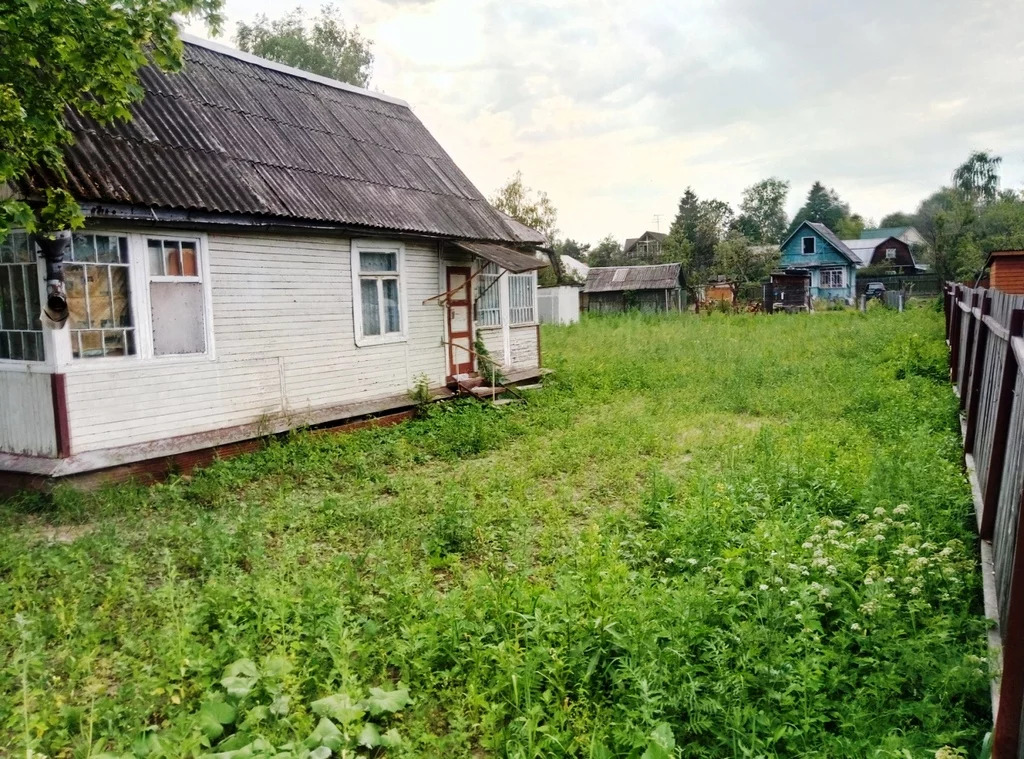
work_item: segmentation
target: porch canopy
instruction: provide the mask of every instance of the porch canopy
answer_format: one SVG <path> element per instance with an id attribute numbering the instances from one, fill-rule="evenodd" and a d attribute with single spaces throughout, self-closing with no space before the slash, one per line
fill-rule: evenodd
<path id="1" fill-rule="evenodd" d="M 495 244 L 466 242 L 450 242 L 452 246 L 470 254 L 486 260 L 512 273 L 517 274 L 544 268 L 548 265 L 547 260 L 542 260 L 533 255 Z"/>

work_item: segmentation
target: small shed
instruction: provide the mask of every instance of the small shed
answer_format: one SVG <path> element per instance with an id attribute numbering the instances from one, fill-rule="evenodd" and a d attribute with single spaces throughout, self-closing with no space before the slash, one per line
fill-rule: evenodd
<path id="1" fill-rule="evenodd" d="M 776 311 L 786 311 L 809 310 L 811 299 L 811 273 L 808 269 L 790 268 L 772 272 L 770 281 L 765 296 L 765 310 L 770 313 Z"/>
<path id="2" fill-rule="evenodd" d="M 565 325 L 577 323 L 580 317 L 580 285 L 562 285 L 550 287 L 539 287 L 537 291 L 538 316 L 540 323 L 547 323 Z"/>
<path id="3" fill-rule="evenodd" d="M 582 294 L 582 309 L 591 312 L 619 312 L 634 310 L 654 312 L 683 310 L 685 306 L 681 265 L 677 263 L 655 265 L 610 267 L 591 267 Z"/>
<path id="4" fill-rule="evenodd" d="M 990 285 L 993 289 L 1010 294 L 1024 294 L 1024 250 L 1009 251 L 995 251 L 990 254 L 988 262 L 990 269 Z"/>

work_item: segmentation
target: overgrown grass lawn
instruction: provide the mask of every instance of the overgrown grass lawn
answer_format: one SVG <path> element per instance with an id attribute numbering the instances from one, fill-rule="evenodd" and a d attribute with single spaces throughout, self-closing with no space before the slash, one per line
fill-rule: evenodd
<path id="1" fill-rule="evenodd" d="M 544 360 L 558 372 L 526 407 L 491 408 L 467 403 L 440 404 L 414 423 L 353 434 L 299 434 L 242 458 L 149 489 L 121 486 L 86 496 L 59 491 L 50 503 L 21 498 L 3 507 L 0 541 L 0 753 L 51 756 L 326 756 L 540 757 L 931 757 L 946 745 L 976 756 L 989 718 L 985 650 L 969 493 L 960 465 L 956 403 L 947 382 L 940 315 L 931 307 L 898 313 L 603 318 L 544 331 Z"/>

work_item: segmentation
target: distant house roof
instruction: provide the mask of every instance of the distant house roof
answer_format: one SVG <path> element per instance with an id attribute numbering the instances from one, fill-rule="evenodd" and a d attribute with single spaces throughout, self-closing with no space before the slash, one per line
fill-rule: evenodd
<path id="1" fill-rule="evenodd" d="M 583 293 L 617 292 L 643 290 L 673 289 L 680 286 L 681 263 L 655 265 L 614 267 L 590 267 Z"/>
<path id="2" fill-rule="evenodd" d="M 860 260 L 846 244 L 836 236 L 834 232 L 823 224 L 816 222 L 804 221 L 789 235 L 781 243 L 780 248 L 784 248 L 787 243 L 803 229 L 807 226 L 828 242 L 838 252 L 852 263 L 856 265 L 860 265 Z"/>
<path id="3" fill-rule="evenodd" d="M 895 227 L 868 229 L 861 230 L 860 239 L 884 239 L 890 237 L 894 237 L 910 244 L 922 244 L 925 242 L 919 231 L 914 226 L 904 226 L 900 227 Z"/>
<path id="4" fill-rule="evenodd" d="M 565 272 L 574 274 L 585 280 L 591 268 L 586 264 L 571 256 L 562 254 L 561 259 L 562 267 Z"/>
<path id="5" fill-rule="evenodd" d="M 842 241 L 854 254 L 858 258 L 860 265 L 866 266 L 870 264 L 875 251 L 881 244 L 890 239 L 898 239 L 891 236 L 881 238 L 846 240 Z"/>
<path id="6" fill-rule="evenodd" d="M 150 66 L 139 71 L 146 98 L 132 107 L 132 121 L 104 127 L 71 111 L 65 117 L 75 141 L 66 148 L 67 187 L 78 201 L 113 212 L 119 207 L 182 211 L 192 214 L 225 214 L 331 225 L 505 243 L 540 242 L 543 236 L 498 214 L 450 158 L 405 102 L 251 56 L 217 44 L 184 35 L 184 70 L 174 75 Z M 20 188 L 29 197 L 40 195 L 46 187 L 64 185 L 58 177 L 41 171 Z"/>
<path id="7" fill-rule="evenodd" d="M 645 231 L 642 235 L 636 238 L 627 238 L 624 244 L 623 251 L 625 253 L 633 249 L 638 241 L 646 237 L 658 241 L 662 241 L 668 237 L 667 233 Z"/>

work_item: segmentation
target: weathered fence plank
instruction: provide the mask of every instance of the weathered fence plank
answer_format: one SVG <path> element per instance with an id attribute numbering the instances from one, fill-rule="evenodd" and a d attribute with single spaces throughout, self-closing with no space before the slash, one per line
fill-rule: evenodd
<path id="1" fill-rule="evenodd" d="M 992 759 L 1024 759 L 1024 564 L 1024 529 L 1021 525 L 1024 494 L 1024 297 L 951 283 L 944 289 L 945 331 L 950 351 L 950 380 L 956 388 L 965 417 L 963 421 L 964 448 L 972 481 L 980 536 L 987 613 L 995 618 L 1002 669 L 993 697 L 994 719 Z"/>

